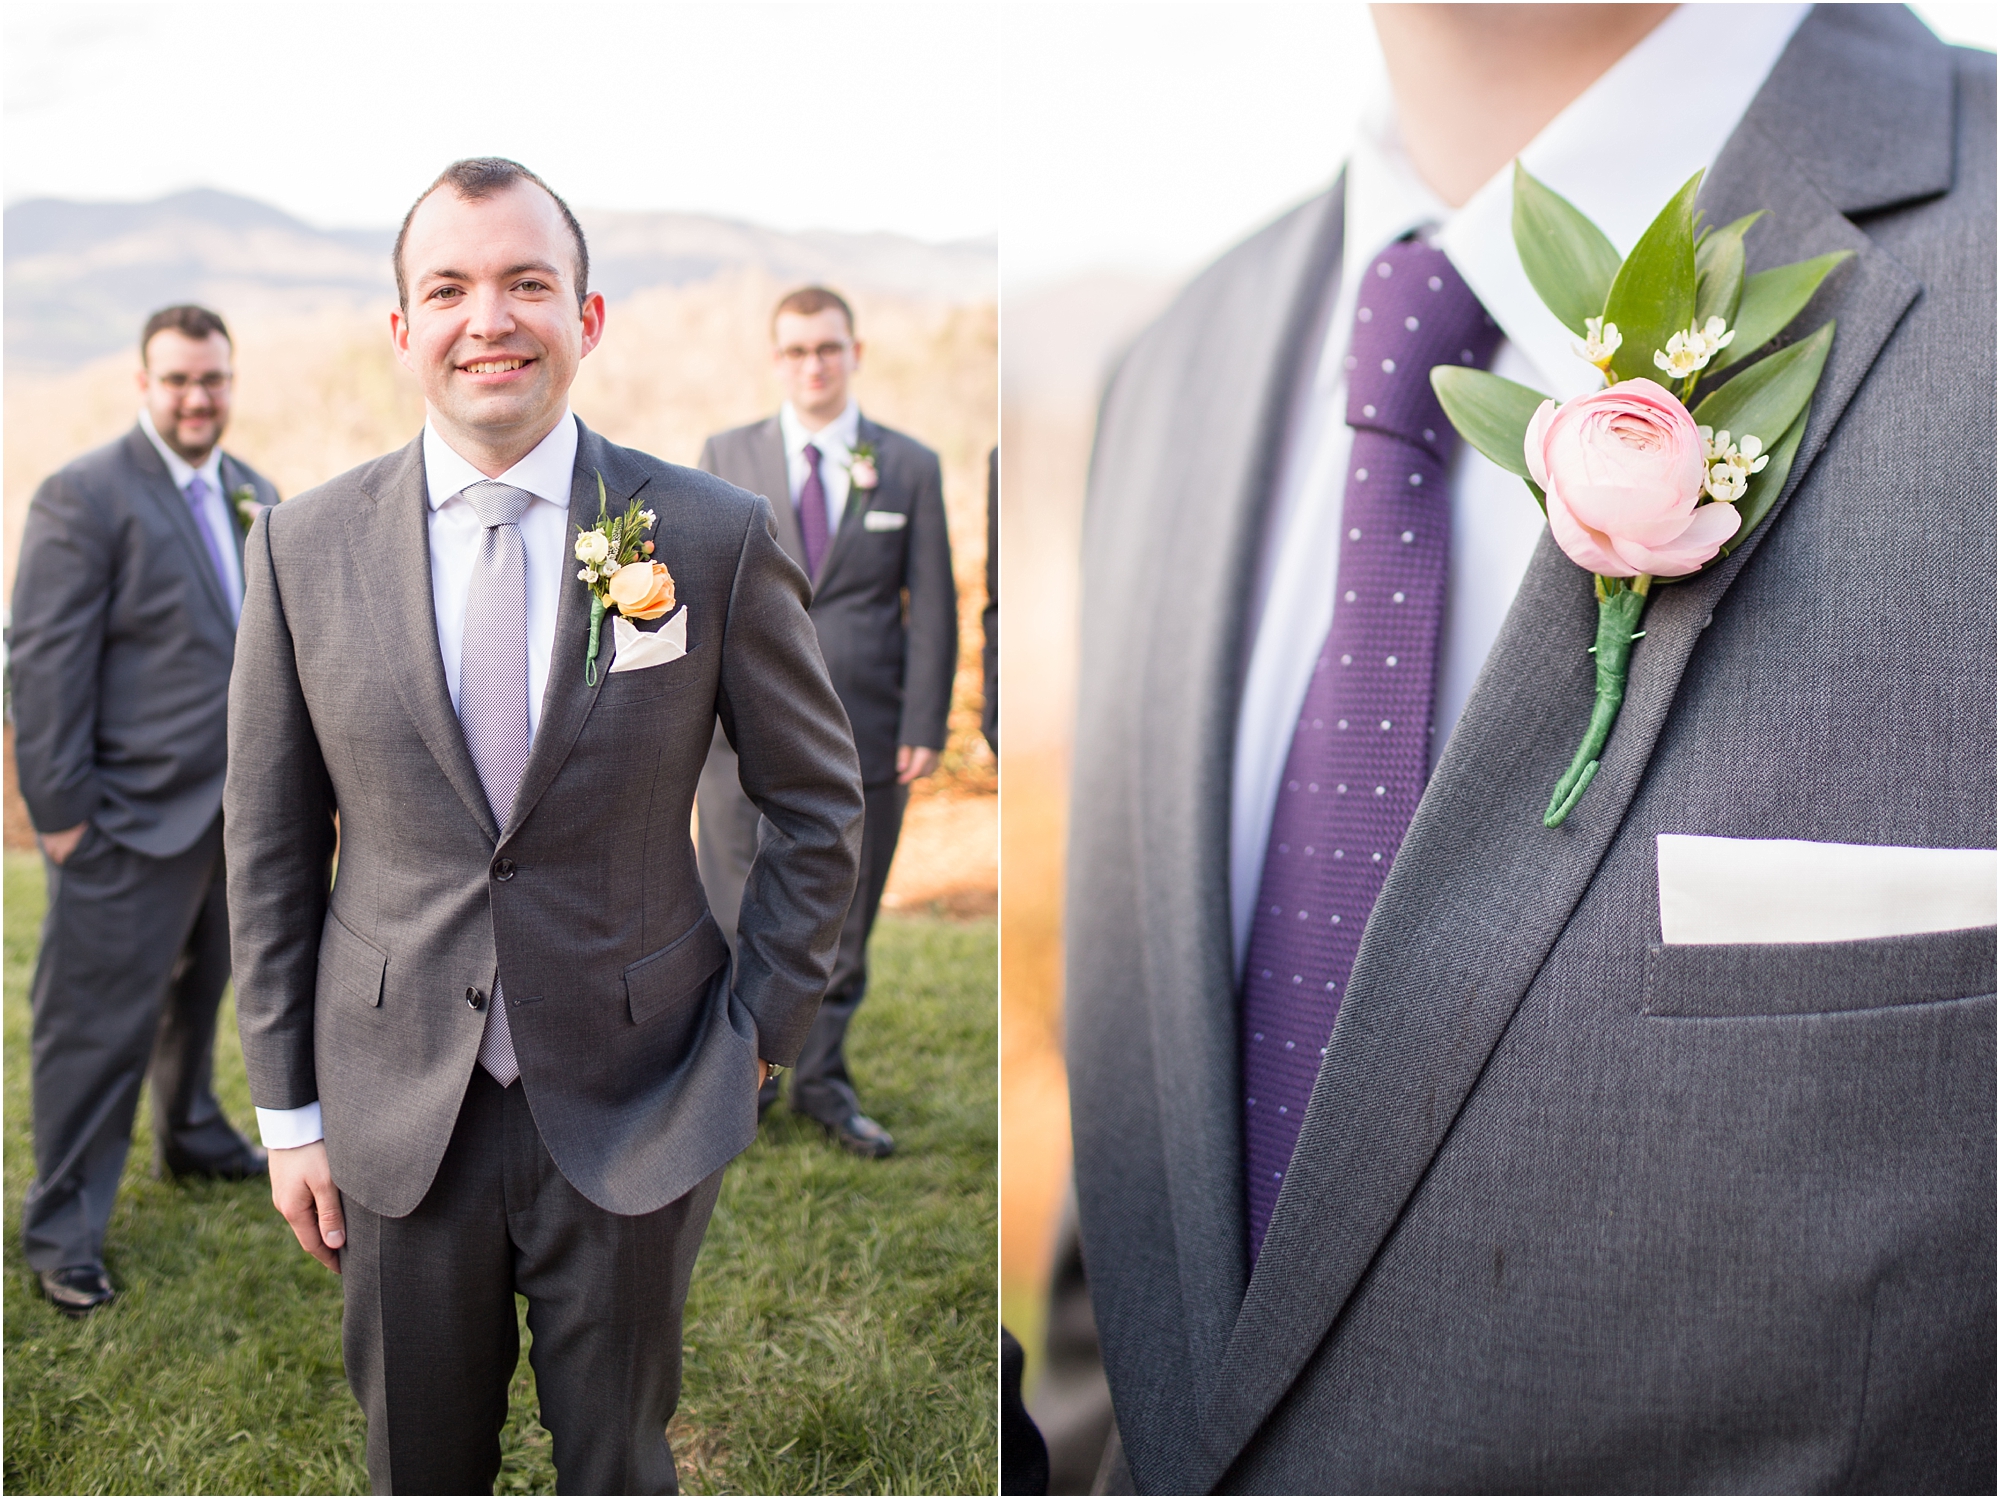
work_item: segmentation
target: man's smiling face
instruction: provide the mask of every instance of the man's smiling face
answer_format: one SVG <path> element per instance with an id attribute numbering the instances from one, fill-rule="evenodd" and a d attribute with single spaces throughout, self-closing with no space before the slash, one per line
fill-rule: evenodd
<path id="1" fill-rule="evenodd" d="M 576 246 L 551 196 L 533 183 L 518 181 L 480 200 L 461 199 L 449 185 L 435 190 L 420 204 L 410 222 L 402 258 L 410 296 L 407 310 L 392 315 L 392 333 L 402 362 L 417 375 L 434 420 L 453 447 L 476 464 L 484 457 L 518 460 L 552 429 L 562 412 L 580 360 L 603 333 L 603 299 L 591 294 L 579 310 Z"/>

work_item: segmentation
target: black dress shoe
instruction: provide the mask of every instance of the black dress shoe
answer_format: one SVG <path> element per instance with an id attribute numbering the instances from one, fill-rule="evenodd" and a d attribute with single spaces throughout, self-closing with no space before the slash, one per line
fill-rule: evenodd
<path id="1" fill-rule="evenodd" d="M 44 1295 L 61 1312 L 71 1317 L 80 1318 L 97 1308 L 112 1301 L 116 1294 L 102 1267 L 95 1265 L 75 1265 L 40 1274 L 40 1282 Z"/>
<path id="2" fill-rule="evenodd" d="M 238 1181 L 268 1176 L 268 1153 L 261 1147 L 246 1143 L 240 1150 L 217 1161 L 199 1161 L 169 1156 L 156 1160 L 156 1176 Z"/>
<path id="3" fill-rule="evenodd" d="M 837 1143 L 847 1151 L 868 1158 L 880 1158 L 889 1156 L 895 1149 L 894 1138 L 882 1125 L 856 1110 L 835 1124 L 825 1126 Z"/>

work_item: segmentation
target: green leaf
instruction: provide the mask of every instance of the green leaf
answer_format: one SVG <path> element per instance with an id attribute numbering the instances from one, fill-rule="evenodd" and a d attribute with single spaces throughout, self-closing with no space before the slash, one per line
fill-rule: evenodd
<path id="1" fill-rule="evenodd" d="M 1502 468 L 1528 480 L 1524 448 L 1525 431 L 1539 406 L 1550 398 L 1531 389 L 1480 370 L 1461 366 L 1437 365 L 1430 372 L 1431 383 L 1449 420 L 1467 442 Z"/>
<path id="2" fill-rule="evenodd" d="M 1517 160 L 1514 180 L 1512 229 L 1519 257 L 1532 286 L 1563 325 L 1582 335 L 1586 319 L 1599 316 L 1621 261 L 1614 246 L 1590 220 L 1566 200 L 1535 179 Z"/>
<path id="3" fill-rule="evenodd" d="M 1807 338 L 1760 361 L 1708 395 L 1692 412 L 1697 424 L 1728 431 L 1738 439 L 1748 432 L 1773 445 L 1771 434 L 1783 435 L 1808 404 L 1819 381 L 1836 326 L 1831 320 Z"/>
<path id="4" fill-rule="evenodd" d="M 1716 355 L 1705 373 L 1711 374 L 1753 355 L 1779 333 L 1799 314 L 1829 272 L 1854 252 L 1842 251 L 1756 273 L 1745 281 L 1733 325 L 1737 331 L 1730 344 Z"/>
<path id="5" fill-rule="evenodd" d="M 1725 557 L 1738 547 L 1771 508 L 1781 493 L 1799 448 L 1810 406 L 1798 416 L 1770 452 L 1770 461 L 1764 469 L 1749 480 L 1744 496 L 1736 503 L 1741 521 L 1738 530 L 1721 549 L 1718 558 Z"/>
<path id="6" fill-rule="evenodd" d="M 1709 316 L 1720 316 L 1729 324 L 1735 323 L 1743 282 L 1745 265 L 1743 235 L 1765 212 L 1760 210 L 1716 231 L 1704 230 L 1696 246 L 1697 289 L 1693 323 L 1704 324 Z"/>
<path id="7" fill-rule="evenodd" d="M 1703 175 L 1697 171 L 1661 211 L 1619 269 L 1604 303 L 1605 320 L 1616 325 L 1623 340 L 1612 361 L 1613 379 L 1661 378 L 1653 359 L 1655 351 L 1664 349 L 1671 334 L 1688 328 L 1695 312 L 1697 282 L 1693 236 L 1693 200 Z"/>

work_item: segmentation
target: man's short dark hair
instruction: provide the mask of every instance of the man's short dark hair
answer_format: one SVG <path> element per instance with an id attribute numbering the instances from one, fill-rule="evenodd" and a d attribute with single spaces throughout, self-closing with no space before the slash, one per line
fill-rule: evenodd
<path id="1" fill-rule="evenodd" d="M 441 188 L 449 186 L 461 201 L 481 201 L 494 195 L 518 181 L 531 182 L 550 196 L 573 238 L 577 254 L 576 292 L 580 310 L 588 295 L 589 258 L 584 233 L 568 205 L 538 175 L 515 161 L 502 158 L 469 158 L 453 162 L 415 200 L 405 216 L 394 245 L 393 260 L 400 307 L 407 314 L 408 290 L 403 254 L 410 223 L 420 205 Z"/>
<path id="2" fill-rule="evenodd" d="M 850 337 L 855 336 L 855 322 L 853 312 L 846 300 L 834 291 L 824 286 L 812 285 L 793 291 L 779 301 L 770 319 L 774 339 L 778 316 L 789 313 L 810 317 L 828 309 L 836 309 L 843 315 Z"/>
<path id="3" fill-rule="evenodd" d="M 167 307 L 153 313 L 142 328 L 140 344 L 143 365 L 152 337 L 164 330 L 176 331 L 199 343 L 219 333 L 233 347 L 233 342 L 221 317 L 212 311 L 197 305 L 186 304 Z"/>

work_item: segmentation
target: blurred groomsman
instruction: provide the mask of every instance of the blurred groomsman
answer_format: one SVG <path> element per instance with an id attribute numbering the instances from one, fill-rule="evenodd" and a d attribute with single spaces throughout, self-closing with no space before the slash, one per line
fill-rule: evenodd
<path id="1" fill-rule="evenodd" d="M 237 1179 L 264 1174 L 264 1154 L 230 1126 L 211 1091 L 216 1009 L 230 973 L 220 812 L 225 766 L 227 692 L 242 594 L 242 544 L 252 515 L 279 498 L 271 484 L 218 446 L 230 412 L 232 343 L 220 317 L 198 306 L 174 306 L 154 314 L 142 329 L 138 423 L 125 436 L 72 462 L 37 489 L 22 536 L 14 594 L 10 668 L 19 784 L 46 860 L 48 907 L 33 985 L 32 1079 L 35 1176 L 22 1207 L 26 1255 L 56 1308 L 79 1317 L 114 1297 L 101 1254 L 143 1077 L 152 1078 L 156 1173 Z"/>
<path id="2" fill-rule="evenodd" d="M 830 289 L 808 286 L 783 298 L 772 317 L 773 359 L 788 398 L 776 416 L 710 437 L 699 460 L 701 468 L 773 500 L 778 542 L 813 582 L 811 614 L 829 673 L 853 728 L 866 795 L 861 879 L 843 927 L 835 969 L 791 1084 L 791 1107 L 818 1120 L 843 1147 L 866 1158 L 890 1155 L 894 1137 L 862 1111 L 845 1063 L 843 1037 L 867 990 L 866 946 L 895 849 L 911 783 L 935 770 L 943 746 L 957 656 L 957 604 L 936 453 L 862 415 L 849 388 L 864 355 L 848 304 Z M 715 916 L 735 945 L 735 916 L 759 834 L 758 812 L 740 790 L 735 751 L 718 727 L 699 788 L 699 869 Z M 759 1096 L 766 1110 L 778 1095 L 774 1077 Z"/>

